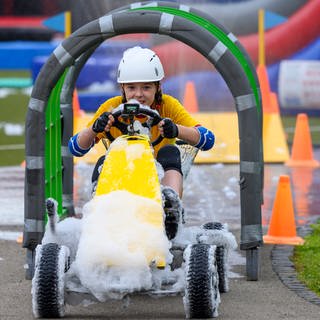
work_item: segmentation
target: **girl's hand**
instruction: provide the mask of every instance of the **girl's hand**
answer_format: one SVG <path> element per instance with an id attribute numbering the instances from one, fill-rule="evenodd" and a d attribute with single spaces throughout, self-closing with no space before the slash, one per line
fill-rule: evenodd
<path id="1" fill-rule="evenodd" d="M 92 130 L 96 133 L 99 133 L 104 131 L 108 132 L 112 126 L 114 122 L 114 118 L 110 112 L 105 112 L 99 116 L 100 117 L 96 119 L 92 126 Z"/>
<path id="2" fill-rule="evenodd" d="M 161 135 L 166 138 L 175 138 L 178 136 L 179 132 L 177 125 L 170 119 L 168 118 L 164 118 L 159 124 L 159 130 Z"/>

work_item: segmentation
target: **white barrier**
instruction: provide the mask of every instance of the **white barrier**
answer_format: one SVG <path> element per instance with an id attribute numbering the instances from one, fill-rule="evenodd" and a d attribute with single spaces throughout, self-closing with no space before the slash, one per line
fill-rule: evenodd
<path id="1" fill-rule="evenodd" d="M 280 63 L 279 78 L 279 94 L 280 104 L 282 108 L 297 108 L 320 109 L 320 61 L 312 60 L 307 61 L 303 60 L 285 60 Z"/>

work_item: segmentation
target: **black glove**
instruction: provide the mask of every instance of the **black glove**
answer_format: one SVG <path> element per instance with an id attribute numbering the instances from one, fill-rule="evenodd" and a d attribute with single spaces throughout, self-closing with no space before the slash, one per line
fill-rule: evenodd
<path id="1" fill-rule="evenodd" d="M 108 112 L 104 112 L 103 114 L 99 116 L 100 117 L 96 119 L 92 126 L 92 130 L 97 133 L 103 132 L 109 120 L 109 115 L 112 113 Z"/>
<path id="2" fill-rule="evenodd" d="M 162 125 L 163 131 L 163 136 L 166 138 L 176 138 L 178 135 L 178 128 L 176 124 L 170 119 L 168 118 L 164 118 L 163 120 L 164 124 Z"/>

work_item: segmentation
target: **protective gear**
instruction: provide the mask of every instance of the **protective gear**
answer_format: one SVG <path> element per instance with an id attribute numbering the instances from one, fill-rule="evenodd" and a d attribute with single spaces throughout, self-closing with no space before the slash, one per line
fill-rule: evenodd
<path id="1" fill-rule="evenodd" d="M 182 176 L 183 172 L 182 174 L 182 168 L 180 151 L 178 147 L 174 145 L 169 144 L 164 146 L 159 150 L 157 157 L 157 160 L 162 166 L 165 172 L 166 171 L 171 170 L 175 170 L 181 173 Z"/>
<path id="2" fill-rule="evenodd" d="M 156 53 L 149 49 L 136 46 L 125 51 L 121 60 L 119 64 L 117 78 L 118 83 L 150 82 L 161 81 L 164 77 L 164 72 L 163 67 L 159 58 Z"/>
<path id="3" fill-rule="evenodd" d="M 110 112 L 104 112 L 100 117 L 96 119 L 92 126 L 92 130 L 97 133 L 103 132 L 109 120 L 109 118 Z"/>
<path id="4" fill-rule="evenodd" d="M 208 150 L 212 148 L 215 142 L 215 137 L 213 133 L 205 127 L 199 126 L 200 127 L 196 127 L 200 135 L 200 137 L 199 142 L 194 146 L 196 147 L 203 151 L 204 151 Z"/>
<path id="5" fill-rule="evenodd" d="M 175 138 L 177 137 L 179 132 L 178 133 L 178 128 L 176 124 L 170 119 L 168 118 L 164 118 L 163 120 L 164 124 L 162 125 L 163 131 L 163 136 L 166 138 Z"/>
<path id="6" fill-rule="evenodd" d="M 70 138 L 68 145 L 69 150 L 74 156 L 81 157 L 87 153 L 94 145 L 94 140 L 91 145 L 88 149 L 84 149 L 79 146 L 78 141 L 78 134 L 77 134 Z"/>

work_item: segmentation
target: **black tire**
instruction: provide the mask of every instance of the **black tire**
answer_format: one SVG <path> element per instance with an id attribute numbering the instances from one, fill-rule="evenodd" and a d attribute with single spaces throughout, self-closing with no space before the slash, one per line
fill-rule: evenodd
<path id="1" fill-rule="evenodd" d="M 247 280 L 250 281 L 258 281 L 260 277 L 260 265 L 261 263 L 260 250 L 259 246 L 254 248 L 248 249 L 246 251 L 246 270 Z"/>
<path id="2" fill-rule="evenodd" d="M 223 246 L 217 246 L 215 255 L 216 259 L 217 267 L 219 278 L 219 289 L 220 293 L 224 293 L 229 291 L 229 285 L 228 274 L 227 265 L 228 253 L 227 249 Z M 209 222 L 204 225 L 203 228 L 209 230 L 221 230 L 225 227 L 219 222 Z"/>
<path id="3" fill-rule="evenodd" d="M 216 249 L 216 254 L 215 254 L 219 279 L 219 289 L 220 293 L 224 293 L 229 291 L 229 286 L 227 264 L 227 250 L 222 246 L 218 246 Z"/>
<path id="4" fill-rule="evenodd" d="M 69 267 L 69 249 L 64 246 L 60 246 L 54 243 L 49 243 L 44 245 L 39 245 L 36 250 L 36 263 L 34 276 L 32 282 L 32 300 L 34 316 L 38 318 L 59 318 L 63 317 L 65 312 L 64 303 L 65 273 Z"/>
<path id="5" fill-rule="evenodd" d="M 218 306 L 220 301 L 219 284 L 219 280 L 215 258 L 215 252 L 216 246 L 205 244 L 194 244 L 187 247 L 185 252 L 186 272 L 186 282 L 185 295 L 183 300 L 187 318 L 212 318 L 218 316 Z"/>

